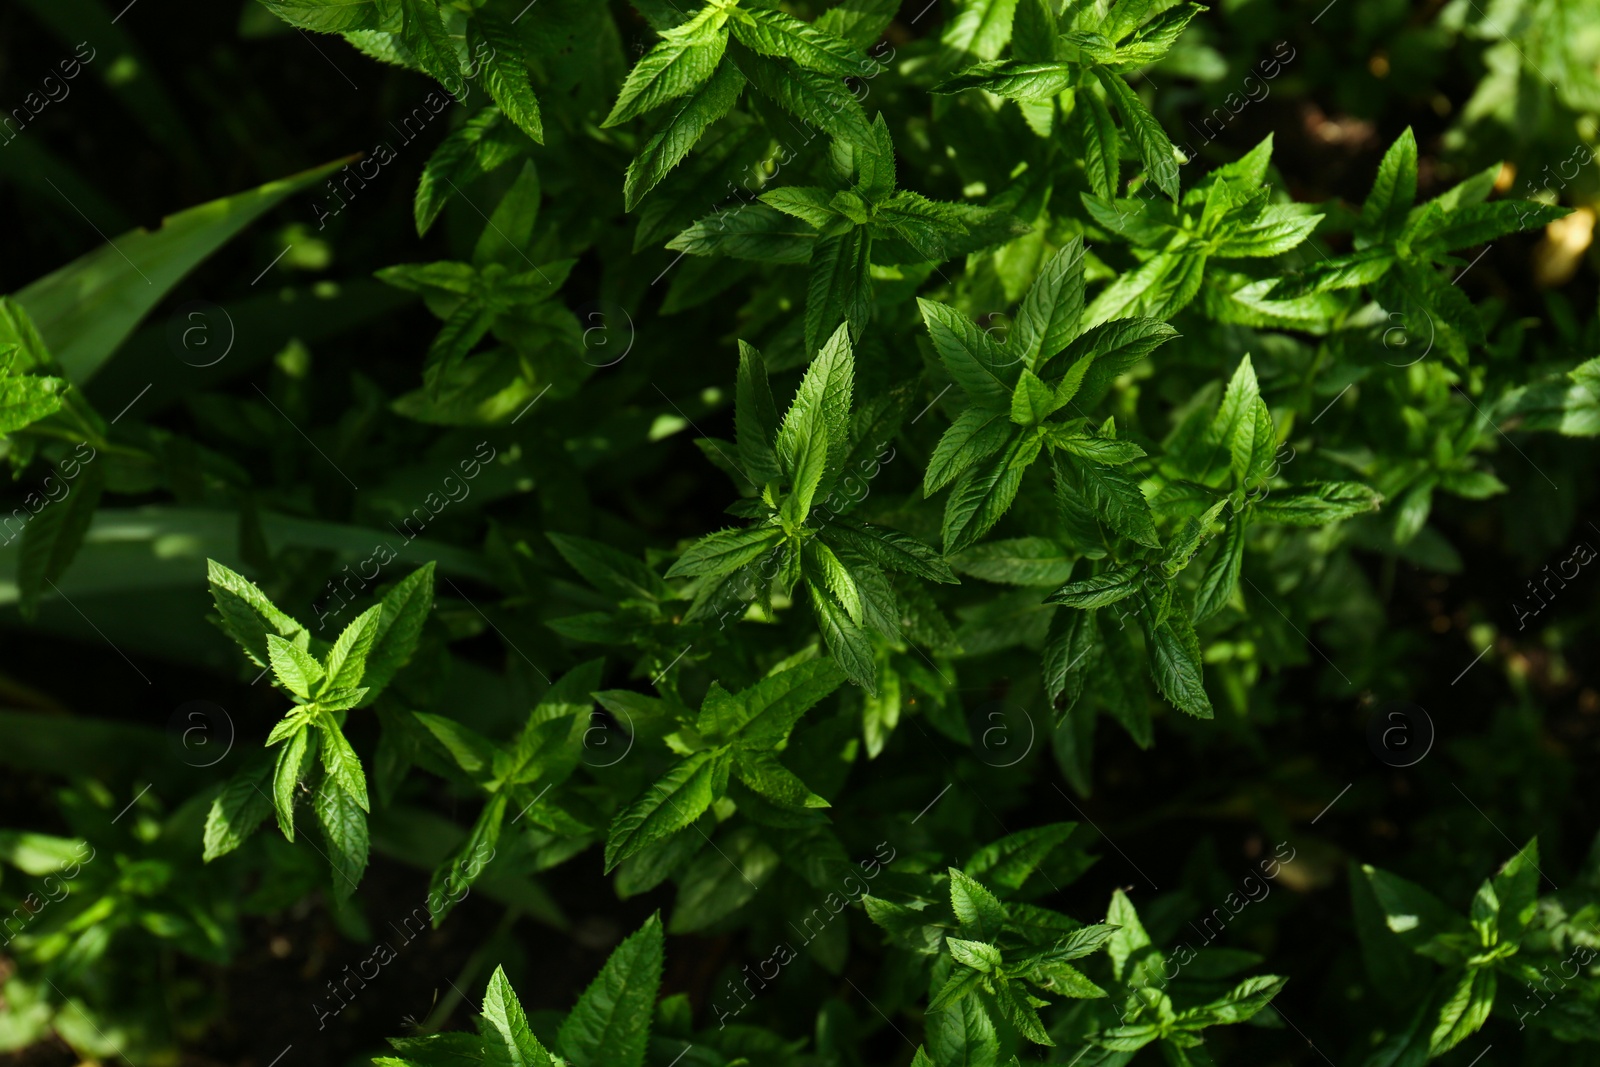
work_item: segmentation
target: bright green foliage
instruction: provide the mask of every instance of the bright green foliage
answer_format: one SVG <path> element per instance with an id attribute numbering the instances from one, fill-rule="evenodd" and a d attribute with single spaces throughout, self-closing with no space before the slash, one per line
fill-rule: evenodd
<path id="1" fill-rule="evenodd" d="M 383 931 L 403 889 L 409 960 L 282 1037 L 305 1062 L 362 1062 L 393 1032 L 391 1064 L 527 1067 L 1129 1067 L 1291 1063 L 1592 1065 L 1600 1040 L 1600 859 L 1585 790 L 1594 741 L 1593 574 L 1600 364 L 1591 212 L 1600 193 L 1600 0 L 1302 5 L 1060 0 L 259 0 L 175 78 L 174 42 L 77 0 L 23 0 L 16 29 L 95 41 L 99 86 L 0 139 L 32 282 L 0 300 L 0 450 L 16 484 L 5 530 L 14 661 L 0 678 L 0 777 L 16 810 L 0 831 L 0 1051 L 146 1063 L 264 1061 L 235 1013 L 266 955 L 316 986 Z M 228 196 L 203 159 L 254 172 L 332 138 L 359 155 Z M 113 144 L 128 170 L 75 171 L 120 106 L 160 152 Z M 1300 851 L 1248 875 L 1269 836 Z M 304 98 L 302 59 L 338 91 Z M 1513 834 L 1531 843 L 1479 886 Z"/>
<path id="2" fill-rule="evenodd" d="M 1024 230 L 1004 212 L 961 204 L 936 202 L 910 191 L 896 189 L 894 149 L 886 123 L 880 114 L 864 137 L 851 139 L 850 151 L 833 153 L 835 183 L 845 187 L 786 186 L 761 195 L 759 204 L 746 206 L 703 219 L 678 235 L 666 247 L 698 255 L 723 255 L 760 262 L 789 262 L 792 256 L 810 260 L 805 329 L 806 349 L 816 349 L 840 321 L 848 324 L 850 337 L 858 340 L 869 319 L 872 305 L 872 266 L 937 263 L 1001 243 Z"/>
<path id="3" fill-rule="evenodd" d="M 1456 1047 L 1483 1027 L 1497 1003 L 1520 1023 L 1554 1033 L 1565 1041 L 1594 1040 L 1597 1033 L 1593 1012 L 1600 999 L 1600 986 L 1588 972 L 1596 954 L 1594 925 L 1597 909 L 1592 903 L 1571 914 L 1554 898 L 1540 898 L 1539 846 L 1536 838 L 1523 847 L 1477 890 L 1465 917 L 1413 882 L 1365 864 L 1351 873 L 1356 920 L 1369 977 L 1381 989 L 1396 989 L 1425 980 L 1428 993 L 1408 1026 L 1384 1047 L 1383 1054 L 1391 1057 L 1434 1058 Z M 1549 996 L 1559 989 L 1573 994 L 1549 1004 Z M 1431 961 L 1436 967 L 1407 958 L 1407 952 Z"/>
<path id="4" fill-rule="evenodd" d="M 1169 976 L 1167 955 L 1153 944 L 1128 896 L 1120 889 L 1113 896 L 1106 921 L 1116 927 L 1106 944 L 1114 972 L 1109 995 L 1115 1020 L 1101 1016 L 1100 1025 L 1084 1035 L 1087 1044 L 1113 1053 L 1129 1053 L 1157 1042 L 1168 1063 L 1199 1064 L 1212 1062 L 1204 1049 L 1203 1031 L 1211 1027 L 1244 1023 L 1267 1008 L 1284 987 L 1288 979 L 1270 975 L 1242 979 L 1213 1000 L 1184 996 L 1185 988 L 1199 983 L 1183 981 L 1183 967 L 1192 959 L 1205 959 L 1208 964 L 1196 978 L 1232 980 L 1237 971 L 1251 966 L 1260 958 L 1251 953 L 1217 950 L 1197 956 L 1186 943 Z"/>
<path id="5" fill-rule="evenodd" d="M 428 564 L 393 586 L 381 601 L 348 623 L 331 646 L 275 607 L 261 590 L 242 576 L 214 561 L 208 561 L 208 575 L 219 624 L 253 663 L 265 665 L 296 705 L 267 736 L 267 747 L 280 746 L 271 774 L 271 809 L 287 839 L 295 840 L 295 809 L 302 791 L 316 784 L 313 808 L 329 849 L 336 893 L 347 895 L 355 891 L 370 848 L 365 814 L 371 810 L 365 772 L 343 729 L 347 711 L 372 705 L 413 654 L 432 602 L 433 564 Z M 235 777 L 212 804 L 205 831 L 205 858 L 208 862 L 239 847 L 267 815 L 262 771 L 250 769 Z M 312 771 L 320 757 L 320 779 Z"/>
<path id="6" fill-rule="evenodd" d="M 1137 151 L 1150 181 L 1174 201 L 1178 198 L 1180 156 L 1159 123 L 1122 77 L 1162 59 L 1202 7 L 1196 4 L 1147 3 L 1140 0 L 1119 0 L 1108 13 L 1093 6 L 1074 5 L 1061 14 L 1051 4 L 1013 1 L 1012 59 L 980 62 L 939 85 L 934 91 L 948 94 L 977 88 L 1026 104 L 1043 104 L 1043 111 L 1028 111 L 1029 122 L 1045 136 L 1056 120 L 1051 104 L 1056 101 L 1084 141 L 1086 171 L 1097 194 L 1110 197 L 1118 186 L 1118 163 L 1124 137 Z M 945 40 L 961 40 L 960 28 L 970 24 L 978 10 L 1003 19 L 1003 3 L 971 4 Z M 1108 104 L 1123 118 L 1121 133 L 1111 121 Z M 981 30 L 971 43 L 982 53 Z"/>
<path id="7" fill-rule="evenodd" d="M 382 1067 L 427 1067 L 449 1063 L 473 1063 L 517 1067 L 643 1067 L 662 976 L 664 946 L 660 916 L 654 915 L 612 952 L 598 976 L 561 1021 L 553 1052 L 535 1036 L 526 1012 L 502 967 L 496 967 L 488 982 L 477 1021 L 478 1034 L 448 1032 L 390 1040 L 398 1055 L 377 1057 L 374 1062 Z"/>
<path id="8" fill-rule="evenodd" d="M 902 645 L 901 608 L 889 575 L 897 573 L 932 582 L 957 582 L 949 567 L 932 548 L 910 536 L 846 517 L 855 504 L 847 487 L 877 474 L 879 449 L 896 428 L 893 423 L 853 420 L 851 396 L 855 365 L 846 326 L 840 325 L 811 363 L 780 424 L 775 425 L 775 408 L 760 353 L 742 346 L 736 418 L 739 434 L 734 472 L 759 494 L 738 512 L 758 521 L 754 526 L 720 531 L 695 542 L 681 555 L 666 576 L 695 578 L 688 618 L 739 617 L 750 611 L 770 616 L 773 595 L 787 596 L 802 585 L 808 593 L 824 644 L 848 677 L 871 692 L 875 691 L 877 647 Z"/>
<path id="9" fill-rule="evenodd" d="M 1449 253 L 1490 243 L 1508 234 L 1541 226 L 1567 214 L 1561 207 L 1505 201 L 1486 203 L 1498 168 L 1490 168 L 1423 204 L 1415 205 L 1417 177 L 1416 143 L 1409 128 L 1387 151 L 1354 231 L 1354 253 L 1324 261 L 1290 283 L 1279 283 L 1278 294 L 1314 295 L 1370 286 L 1385 306 L 1407 315 L 1421 314 L 1428 325 L 1430 338 L 1456 363 L 1467 363 L 1469 346 L 1481 345 L 1485 338 L 1469 299 L 1437 268 L 1446 266 L 1454 279 L 1469 263 Z"/>
<path id="10" fill-rule="evenodd" d="M 781 670 L 747 690 L 731 695 L 714 682 L 697 716 L 681 715 L 682 726 L 667 743 L 687 755 L 615 816 L 606 839 L 606 870 L 613 869 L 624 860 L 688 828 L 726 792 L 730 773 L 758 794 L 778 806 L 798 810 L 827 807 L 827 801 L 813 793 L 777 760 L 773 750 L 786 741 L 799 718 L 843 681 L 837 666 L 829 659 L 815 659 Z"/>

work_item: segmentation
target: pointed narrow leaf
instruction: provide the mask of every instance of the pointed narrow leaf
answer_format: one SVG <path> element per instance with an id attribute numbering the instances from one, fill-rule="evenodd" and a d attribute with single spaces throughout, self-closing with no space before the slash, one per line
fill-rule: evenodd
<path id="1" fill-rule="evenodd" d="M 1354 247 L 1359 250 L 1391 240 L 1403 229 L 1415 199 L 1418 175 L 1417 145 L 1412 129 L 1408 126 L 1386 152 L 1379 166 L 1373 187 L 1363 205 L 1360 219 L 1355 228 Z"/>
<path id="2" fill-rule="evenodd" d="M 1045 264 L 1022 302 L 1009 344 L 1019 346 L 1028 366 L 1037 369 L 1043 361 L 1063 350 L 1078 335 L 1084 302 L 1083 245 L 1081 237 L 1075 237 L 1055 253 Z"/>
<path id="3" fill-rule="evenodd" d="M 1145 568 L 1139 564 L 1130 563 L 1119 565 L 1101 573 L 1067 583 L 1048 596 L 1045 602 L 1081 609 L 1098 608 L 1122 600 L 1138 592 L 1143 584 Z"/>
<path id="4" fill-rule="evenodd" d="M 207 816 L 203 841 L 203 861 L 209 862 L 238 848 L 271 814 L 273 807 L 271 796 L 266 791 L 269 773 L 264 769 L 241 772 L 233 777 L 214 800 Z"/>
<path id="5" fill-rule="evenodd" d="M 848 325 L 849 336 L 858 337 L 867 324 L 870 313 L 872 296 L 869 262 L 871 239 L 865 227 L 852 227 L 843 233 L 820 237 L 812 254 L 805 315 L 807 349 L 819 347 L 826 336 L 842 323 Z"/>
<path id="6" fill-rule="evenodd" d="M 1098 65 L 1092 69 L 1122 117 L 1125 128 L 1136 145 L 1150 180 L 1173 201 L 1178 200 L 1179 184 L 1178 165 L 1172 143 L 1158 122 L 1120 75 Z"/>
<path id="7" fill-rule="evenodd" d="M 722 63 L 704 84 L 700 86 L 680 104 L 662 126 L 644 145 L 627 169 L 624 182 L 625 210 L 633 211 L 645 195 L 665 178 L 689 153 L 707 129 L 727 114 L 737 101 L 745 85 L 745 79 L 732 64 Z"/>
<path id="8" fill-rule="evenodd" d="M 369 837 L 365 811 L 349 793 L 327 782 L 314 798 L 313 807 L 324 836 L 332 869 L 332 886 L 337 897 L 347 899 L 355 892 L 367 864 L 369 848 Z"/>
<path id="9" fill-rule="evenodd" d="M 510 120 L 536 143 L 543 144 L 543 131 L 540 107 L 531 85 L 528 64 L 521 41 L 511 25 L 505 22 L 486 5 L 473 12 L 470 23 L 489 47 L 482 68 L 483 84 L 498 107 Z"/>
<path id="10" fill-rule="evenodd" d="M 268 634 L 266 639 L 269 656 L 273 672 L 278 682 L 300 697 L 309 699 L 317 684 L 325 675 L 324 668 L 308 653 L 275 634 Z"/>
<path id="11" fill-rule="evenodd" d="M 660 41 L 629 72 L 610 113 L 601 125 L 606 128 L 618 125 L 673 99 L 687 95 L 710 78 L 723 57 L 728 38 L 724 23 L 727 16 L 713 5 L 704 9 L 692 21 L 665 33 Z"/>
<path id="12" fill-rule="evenodd" d="M 961 413 L 941 437 L 928 463 L 924 476 L 923 492 L 925 497 L 930 496 L 958 477 L 971 465 L 1001 450 L 1014 432 L 1006 410 L 973 405 Z"/>
<path id="13" fill-rule="evenodd" d="M 290 842 L 294 840 L 294 822 L 293 813 L 296 789 L 299 782 L 300 771 L 307 754 L 312 735 L 309 729 L 303 728 L 292 734 L 288 744 L 279 750 L 273 781 L 273 801 L 280 828 Z"/>
<path id="14" fill-rule="evenodd" d="M 715 800 L 714 784 L 720 776 L 725 780 L 728 758 L 725 748 L 700 751 L 679 761 L 659 780 L 647 789 L 617 815 L 610 827 L 605 848 L 605 870 L 608 874 L 623 860 L 648 846 L 690 826 Z"/>
<path id="15" fill-rule="evenodd" d="M 1010 408 L 1013 382 L 1021 364 L 1015 354 L 1006 352 L 962 313 L 948 306 L 919 298 L 918 305 L 935 349 L 947 370 L 975 404 L 983 408 L 1006 411 Z"/>
<path id="16" fill-rule="evenodd" d="M 650 1027 L 661 983 L 664 957 L 664 936 L 659 914 L 653 914 L 641 927 L 614 949 L 594 981 L 588 986 L 562 1024 L 556 1042 L 557 1049 L 573 1067 L 643 1067 Z"/>
<path id="17" fill-rule="evenodd" d="M 490 979 L 484 997 L 478 1026 L 483 1040 L 483 1064 L 487 1067 L 554 1067 L 554 1059 L 533 1034 L 522 1006 L 502 967 L 497 966 Z"/>
<path id="18" fill-rule="evenodd" d="M 876 668 L 871 640 L 866 633 L 850 616 L 848 612 L 826 589 L 807 582 L 813 606 L 825 642 L 833 658 L 851 680 L 871 693 L 875 691 Z"/>

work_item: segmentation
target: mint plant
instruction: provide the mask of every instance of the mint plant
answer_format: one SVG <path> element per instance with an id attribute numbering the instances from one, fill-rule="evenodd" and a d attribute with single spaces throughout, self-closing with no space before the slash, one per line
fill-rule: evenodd
<path id="1" fill-rule="evenodd" d="M 329 848 L 336 894 L 353 894 L 367 863 L 369 839 L 365 816 L 372 808 L 362 763 L 342 729 L 348 711 L 371 706 L 411 657 L 432 604 L 433 564 L 426 565 L 395 585 L 382 600 L 349 623 L 331 646 L 278 608 L 251 582 L 216 561 L 208 561 L 208 579 L 220 626 L 254 664 L 270 671 L 295 705 L 272 729 L 266 740 L 268 749 L 281 745 L 269 776 L 266 766 L 236 775 L 213 803 L 206 821 L 204 857 L 208 862 L 236 849 L 272 813 L 287 840 L 295 840 L 295 809 L 320 763 L 320 782 L 314 794 L 313 811 Z"/>
<path id="2" fill-rule="evenodd" d="M 0 306 L 0 450 L 14 485 L 0 521 L 11 664 L 0 678 L 0 1051 L 34 1059 L 694 1067 L 1348 1064 L 1584 1064 L 1596 1043 L 1600 878 L 1583 788 L 1600 688 L 1589 661 L 1600 336 L 1594 293 L 1594 4 L 1214 6 L 1158 0 L 631 0 L 266 0 L 174 32 L 148 4 L 105 13 L 26 0 L 12 21 L 19 57 L 92 39 L 98 83 L 25 82 L 7 135 L 20 252 Z M 287 178 L 279 160 L 340 156 Z"/>
<path id="3" fill-rule="evenodd" d="M 851 401 L 854 363 L 845 326 L 839 327 L 813 361 L 780 425 L 760 354 L 746 346 L 741 351 L 738 392 L 736 472 L 759 490 L 759 497 L 738 511 L 758 520 L 755 526 L 708 535 L 683 552 L 666 576 L 698 578 L 688 619 L 736 610 L 722 605 L 750 603 L 770 615 L 774 587 L 785 596 L 804 583 L 826 646 L 849 677 L 869 690 L 874 689 L 875 655 L 869 630 L 884 640 L 899 638 L 901 613 L 887 575 L 890 570 L 941 583 L 957 579 L 932 548 L 909 536 L 844 518 L 855 501 L 838 499 L 844 477 L 858 480 L 894 427 L 879 419 L 854 420 Z"/>

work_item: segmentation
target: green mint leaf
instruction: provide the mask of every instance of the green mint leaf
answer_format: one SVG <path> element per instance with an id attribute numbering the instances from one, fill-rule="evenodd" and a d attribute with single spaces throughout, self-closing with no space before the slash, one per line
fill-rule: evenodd
<path id="1" fill-rule="evenodd" d="M 1221 545 L 1207 570 L 1195 595 L 1193 621 L 1197 626 L 1217 614 L 1229 601 L 1238 585 L 1243 562 L 1245 519 L 1236 515 L 1228 523 Z"/>
<path id="2" fill-rule="evenodd" d="M 689 826 L 712 804 L 726 779 L 730 759 L 726 747 L 698 752 L 678 762 L 659 780 L 618 813 L 610 826 L 605 849 L 605 869 L 608 874 L 623 860 Z"/>
<path id="3" fill-rule="evenodd" d="M 332 884 L 336 897 L 347 900 L 354 892 L 366 867 L 369 849 L 369 840 L 365 808 L 345 790 L 326 783 L 314 798 L 313 807 L 324 836 L 332 869 Z"/>
<path id="4" fill-rule="evenodd" d="M 486 867 L 496 856 L 510 794 L 509 790 L 501 789 L 492 793 L 475 821 L 471 830 L 449 857 L 437 866 L 431 875 L 427 903 L 432 925 L 437 928 L 457 905 L 466 898 Z"/>
<path id="5" fill-rule="evenodd" d="M 1042 665 L 1046 691 L 1052 706 L 1069 712 L 1083 694 L 1085 681 L 1097 660 L 1095 640 L 1096 634 L 1094 616 L 1085 611 L 1059 611 L 1053 616 L 1047 641 L 1044 649 Z"/>
<path id="6" fill-rule="evenodd" d="M 813 608 L 826 645 L 833 658 L 851 681 L 872 693 L 876 687 L 876 672 L 875 657 L 871 640 L 845 607 L 824 587 L 808 581 Z"/>
<path id="7" fill-rule="evenodd" d="M 872 291 L 869 269 L 871 239 L 865 227 L 853 227 L 841 233 L 819 237 L 813 250 L 806 303 L 806 348 L 818 348 L 831 330 L 848 327 L 846 337 L 858 337 L 867 324 L 871 309 Z"/>
<path id="8" fill-rule="evenodd" d="M 647 193 L 656 187 L 689 153 L 707 130 L 731 111 L 743 91 L 745 79 L 732 64 L 722 62 L 708 79 L 683 100 L 657 132 L 646 142 L 628 168 L 624 180 L 625 210 L 633 211 Z"/>
<path id="9" fill-rule="evenodd" d="M 659 914 L 653 914 L 642 926 L 613 950 L 597 977 L 583 993 L 561 1026 L 555 1046 L 573 1067 L 643 1067 L 651 1022 L 662 979 L 664 952 L 664 936 Z"/>
<path id="10" fill-rule="evenodd" d="M 1064 584 L 1044 601 L 1080 609 L 1098 608 L 1120 601 L 1138 592 L 1143 587 L 1145 567 L 1141 564 L 1130 563 L 1118 565 L 1098 574 Z"/>
<path id="11" fill-rule="evenodd" d="M 666 578 L 708 576 L 719 577 L 730 573 L 760 557 L 784 538 L 783 530 L 773 526 L 760 526 L 746 529 L 731 529 L 715 532 L 695 542 L 674 564 L 667 572 Z"/>
<path id="12" fill-rule="evenodd" d="M 930 496 L 962 474 L 969 466 L 1003 449 L 1013 433 L 1007 410 L 973 406 L 962 412 L 940 438 L 924 472 L 923 496 Z"/>
<path id="13" fill-rule="evenodd" d="M 462 188 L 522 154 L 521 136 L 501 112 L 493 108 L 485 108 L 447 136 L 434 151 L 424 166 L 414 198 L 414 216 L 419 236 L 426 234 L 447 202 Z"/>
<path id="14" fill-rule="evenodd" d="M 24 374 L 13 374 L 0 379 L 0 434 L 11 434 L 53 414 L 61 409 L 68 386 L 65 380 L 53 377 Z"/>
<path id="15" fill-rule="evenodd" d="M 376 30 L 379 25 L 380 15 L 377 0 L 261 0 L 264 7 L 290 24 L 304 29 L 325 33 L 340 33 L 361 30 Z"/>
<path id="16" fill-rule="evenodd" d="M 835 602 L 844 608 L 851 621 L 858 625 L 862 623 L 863 610 L 862 595 L 851 572 L 822 540 L 813 540 L 805 545 L 803 552 L 803 564 L 809 579 L 825 588 Z"/>
<path id="17" fill-rule="evenodd" d="M 1044 384 L 1032 371 L 1024 368 L 1012 392 L 1010 417 L 1012 422 L 1024 427 L 1033 427 L 1041 424 L 1057 408 L 1055 391 Z"/>
<path id="18" fill-rule="evenodd" d="M 1069 431 L 1051 426 L 1047 439 L 1052 448 L 1104 465 L 1121 465 L 1145 457 L 1144 449 L 1132 442 L 1097 436 L 1090 433 Z"/>
<path id="19" fill-rule="evenodd" d="M 757 749 L 740 749 L 735 752 L 733 773 L 744 785 L 778 806 L 799 811 L 830 807 L 829 802 L 814 793 L 770 752 Z"/>
<path id="20" fill-rule="evenodd" d="M 206 818 L 203 840 L 203 860 L 207 863 L 240 847 L 270 815 L 273 809 L 273 802 L 266 790 L 269 774 L 265 767 L 259 769 L 242 771 L 232 777 L 214 800 Z"/>
<path id="21" fill-rule="evenodd" d="M 820 239 L 815 229 L 765 204 L 757 202 L 744 204 L 700 220 L 682 231 L 666 244 L 668 249 L 698 256 L 726 255 L 732 258 L 779 264 L 796 264 L 809 262 Z"/>
<path id="22" fill-rule="evenodd" d="M 935 349 L 944 365 L 972 402 L 984 408 L 1007 412 L 1010 408 L 1013 384 L 1022 366 L 1015 355 L 1004 351 L 991 337 L 954 308 L 919 298 L 917 302 Z"/>
<path id="23" fill-rule="evenodd" d="M 1010 40 L 1017 0 L 967 0 L 945 26 L 941 36 L 941 43 L 951 52 L 969 54 L 981 59 L 994 59 Z"/>
<path id="24" fill-rule="evenodd" d="M 612 110 L 601 126 L 607 128 L 618 125 L 676 98 L 687 95 L 710 78 L 722 59 L 728 43 L 727 10 L 720 5 L 712 4 L 702 9 L 689 21 L 662 34 L 661 39 L 629 72 Z"/>
<path id="25" fill-rule="evenodd" d="M 309 700 L 315 688 L 325 675 L 324 668 L 306 651 L 275 634 L 268 634 L 265 639 L 272 669 L 277 681 L 295 695 Z"/>
<path id="26" fill-rule="evenodd" d="M 1352 482 L 1331 482 L 1310 484 L 1272 492 L 1252 506 L 1252 518 L 1261 522 L 1295 526 L 1321 526 L 1377 510 L 1382 500 L 1381 496 L 1364 484 Z"/>
<path id="27" fill-rule="evenodd" d="M 313 746 L 317 737 L 302 724 L 301 728 L 292 734 L 287 745 L 279 751 L 273 778 L 273 802 L 280 828 L 288 840 L 294 841 L 294 815 L 295 793 L 303 770 L 314 755 Z"/>
<path id="28" fill-rule="evenodd" d="M 1363 205 L 1360 219 L 1355 228 L 1354 247 L 1359 250 L 1390 241 L 1402 231 L 1415 199 L 1417 184 L 1417 145 L 1412 129 L 1408 126 L 1386 152 L 1380 164 L 1372 189 Z"/>
<path id="29" fill-rule="evenodd" d="M 330 784 L 347 793 L 362 811 L 370 811 L 364 773 L 358 756 L 331 715 L 325 714 L 319 720 L 321 739 L 321 758 L 329 780 L 324 786 L 325 792 Z"/>
<path id="30" fill-rule="evenodd" d="M 736 441 L 741 464 L 748 475 L 760 485 L 778 482 L 783 475 L 772 445 L 779 425 L 765 363 L 756 349 L 741 340 L 736 390 Z"/>
<path id="31" fill-rule="evenodd" d="M 743 74 L 758 91 L 795 117 L 838 140 L 854 144 L 868 142 L 872 139 L 871 125 L 860 102 L 839 76 L 798 66 L 789 60 L 761 56 L 737 45 L 729 49 L 730 56 Z"/>
<path id="32" fill-rule="evenodd" d="M 367 661 L 378 632 L 383 608 L 381 603 L 362 613 L 344 629 L 328 654 L 324 664 L 326 679 L 323 684 L 324 691 L 355 689 L 363 679 Z"/>
<path id="33" fill-rule="evenodd" d="M 256 666 L 265 667 L 269 664 L 267 636 L 272 633 L 286 638 L 303 647 L 309 642 L 310 634 L 296 621 L 275 607 L 260 589 L 240 575 L 214 560 L 207 559 L 207 573 L 211 596 L 220 616 L 220 627 L 231 636 Z"/>
<path id="34" fill-rule="evenodd" d="M 896 531 L 867 524 L 835 519 L 819 530 L 822 539 L 865 558 L 882 567 L 941 583 L 956 584 L 958 580 L 942 556 L 932 547 L 913 537 Z"/>
<path id="35" fill-rule="evenodd" d="M 1052 61 L 1008 60 L 978 63 L 934 86 L 933 93 L 949 95 L 972 89 L 978 89 L 1021 102 L 1032 102 L 1048 100 L 1075 87 L 1080 79 L 1080 68 L 1075 64 Z"/>
<path id="36" fill-rule="evenodd" d="M 359 680 L 365 683 L 367 693 L 362 699 L 362 706 L 370 705 L 409 661 L 417 648 L 422 629 L 433 606 L 435 563 L 429 562 L 407 576 L 387 592 L 380 603 L 382 611 L 374 628 L 370 647 L 365 658 L 365 668 Z"/>
<path id="37" fill-rule="evenodd" d="M 1071 575 L 1074 557 L 1052 540 L 1037 536 L 987 542 L 970 547 L 951 559 L 950 565 L 958 571 L 987 581 L 1024 586 L 1047 587 L 1063 585 Z"/>
<path id="38" fill-rule="evenodd" d="M 1008 921 L 1007 909 L 992 892 L 957 868 L 948 868 L 951 906 L 963 932 L 978 940 L 992 941 L 998 938 Z"/>
<path id="39" fill-rule="evenodd" d="M 1084 366 L 1080 385 L 1071 398 L 1074 413 L 1083 414 L 1093 409 L 1108 392 L 1115 380 L 1153 352 L 1157 347 L 1178 336 L 1178 332 L 1169 324 L 1150 318 L 1129 318 L 1100 323 L 1073 340 L 1059 356 L 1042 363 L 1039 373 L 1048 378 L 1056 361 L 1068 368 L 1069 377 L 1078 363 L 1091 355 L 1094 361 Z"/>
<path id="40" fill-rule="evenodd" d="M 835 472 L 847 451 L 850 434 L 850 412 L 854 383 L 854 359 L 848 331 L 842 324 L 827 339 L 810 363 L 778 431 L 775 443 L 779 464 L 792 475 L 797 469 L 801 442 L 816 439 L 825 443 L 826 471 Z"/>
<path id="41" fill-rule="evenodd" d="M 1159 622 L 1154 622 L 1149 605 L 1141 605 L 1140 620 L 1145 632 L 1151 673 L 1158 689 L 1173 706 L 1197 718 L 1208 719 L 1213 717 L 1212 707 L 1204 688 L 1199 642 L 1190 619 L 1178 613 L 1170 613 Z"/>
<path id="42" fill-rule="evenodd" d="M 699 719 L 700 731 L 712 731 L 727 741 L 737 742 L 741 749 L 772 749 L 786 740 L 799 718 L 845 681 L 845 675 L 834 661 L 822 656 L 769 675 L 735 696 L 725 694 L 715 707 L 709 697 Z"/>
<path id="43" fill-rule="evenodd" d="M 1072 458 L 1070 462 L 1081 478 L 1086 497 L 1095 514 L 1120 535 L 1152 548 L 1160 548 L 1161 544 L 1155 529 L 1153 513 L 1136 479 L 1119 467 L 1107 466 Z"/>
<path id="44" fill-rule="evenodd" d="M 634 557 L 601 542 L 574 535 L 549 532 L 546 536 L 568 564 L 596 589 L 618 600 L 665 600 L 671 597 L 671 590 L 651 568 Z"/>
<path id="45" fill-rule="evenodd" d="M 1097 65 L 1093 71 L 1122 118 L 1124 127 L 1137 148 L 1149 179 L 1174 202 L 1178 199 L 1179 187 L 1178 165 L 1173 145 L 1158 122 L 1121 76 Z"/>
<path id="46" fill-rule="evenodd" d="M 543 130 L 540 106 L 530 83 L 529 66 L 521 41 L 511 24 L 503 21 L 487 7 L 479 7 L 472 15 L 469 24 L 481 37 L 481 43 L 488 46 L 482 63 L 482 77 L 485 87 L 503 114 L 536 143 L 543 144 Z"/>
<path id="47" fill-rule="evenodd" d="M 556 1061 L 533 1034 L 522 1006 L 502 967 L 497 966 L 490 978 L 484 997 L 478 1023 L 483 1042 L 483 1064 L 487 1067 L 556 1067 Z"/>
<path id="48" fill-rule="evenodd" d="M 822 230 L 834 225 L 839 219 L 839 213 L 832 205 L 834 195 L 819 187 L 790 186 L 776 189 L 761 194 L 760 200 L 773 208 Z"/>
<path id="49" fill-rule="evenodd" d="M 1047 360 L 1063 350 L 1078 336 L 1084 304 L 1083 244 L 1081 238 L 1075 237 L 1055 252 L 1041 268 L 1037 278 L 1022 301 L 1008 345 L 1017 346 L 1028 366 L 1037 369 Z"/>
<path id="50" fill-rule="evenodd" d="M 813 24 L 818 30 L 833 34 L 848 41 L 858 48 L 865 48 L 877 42 L 898 11 L 898 0 L 843 0 L 824 12 Z M 863 76 L 871 74 L 876 66 L 856 72 Z"/>
<path id="51" fill-rule="evenodd" d="M 805 68 L 842 77 L 861 76 L 863 59 L 848 42 L 799 19 L 780 11 L 752 7 L 743 9 L 731 21 L 732 30 L 741 43 L 758 54 L 790 59 Z"/>
<path id="52" fill-rule="evenodd" d="M 993 973 L 999 970 L 1002 965 L 1002 956 L 999 950 L 993 946 L 980 941 L 971 941 L 954 938 L 947 938 L 945 944 L 952 958 L 959 963 L 984 973 Z"/>
<path id="53" fill-rule="evenodd" d="M 980 461 L 964 473 L 947 500 L 943 524 L 943 541 L 946 554 L 960 551 L 988 532 L 1005 514 L 1017 494 L 1023 476 L 1038 454 L 1043 440 L 1037 433 L 1025 432 L 1014 437 L 1009 446 L 998 455 Z"/>

